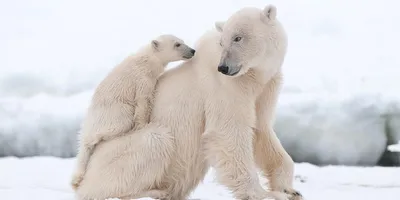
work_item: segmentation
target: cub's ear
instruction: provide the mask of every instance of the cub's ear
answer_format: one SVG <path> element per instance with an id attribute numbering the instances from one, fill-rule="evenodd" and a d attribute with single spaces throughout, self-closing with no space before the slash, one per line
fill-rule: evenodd
<path id="1" fill-rule="evenodd" d="M 158 50 L 159 44 L 160 43 L 156 40 L 152 40 L 151 43 L 152 47 L 156 50 Z"/>
<path id="2" fill-rule="evenodd" d="M 276 19 L 277 11 L 277 7 L 271 4 L 269 5 L 267 5 L 263 10 L 261 14 L 261 20 L 265 22 L 269 22 L 270 20 L 274 20 Z"/>
<path id="3" fill-rule="evenodd" d="M 226 22 L 218 21 L 216 22 L 215 23 L 215 27 L 218 32 L 222 32 L 223 31 L 223 27 L 225 23 Z"/>

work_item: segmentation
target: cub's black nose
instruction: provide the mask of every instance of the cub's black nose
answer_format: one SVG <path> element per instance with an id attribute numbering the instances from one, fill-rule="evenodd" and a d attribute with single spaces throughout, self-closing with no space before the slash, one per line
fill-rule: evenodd
<path id="1" fill-rule="evenodd" d="M 190 52 L 194 55 L 196 51 L 195 51 L 193 48 Z"/>
<path id="2" fill-rule="evenodd" d="M 229 67 L 228 66 L 220 65 L 222 66 L 218 66 L 218 71 L 221 72 L 221 73 L 226 75 L 228 73 L 229 69 Z"/>

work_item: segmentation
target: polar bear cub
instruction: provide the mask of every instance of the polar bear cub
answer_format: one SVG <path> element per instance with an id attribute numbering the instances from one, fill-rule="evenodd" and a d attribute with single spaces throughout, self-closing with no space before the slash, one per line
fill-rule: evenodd
<path id="1" fill-rule="evenodd" d="M 158 77 L 163 72 L 166 65 L 170 62 L 189 59 L 194 56 L 195 50 L 186 45 L 182 40 L 172 35 L 162 35 L 157 38 L 134 54 L 128 57 L 115 67 L 97 87 L 93 96 L 85 118 L 83 122 L 80 137 L 80 144 L 77 159 L 77 167 L 70 183 L 75 191 L 82 180 L 94 148 L 99 142 L 106 141 L 132 131 L 138 130 L 142 128 L 149 122 L 150 110 L 152 106 L 153 94 Z"/>

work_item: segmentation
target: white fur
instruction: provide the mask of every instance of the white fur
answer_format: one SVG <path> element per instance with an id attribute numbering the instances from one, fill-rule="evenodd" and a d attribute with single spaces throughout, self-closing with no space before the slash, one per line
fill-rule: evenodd
<path id="1" fill-rule="evenodd" d="M 155 193 L 167 200 L 185 200 L 204 177 L 210 166 L 215 167 L 219 182 L 229 188 L 236 199 L 258 200 L 267 198 L 284 199 L 301 199 L 300 195 L 292 188 L 293 174 L 293 162 L 280 143 L 272 128 L 274 112 L 282 80 L 281 68 L 286 52 L 287 41 L 285 32 L 277 20 L 272 17 L 270 8 L 266 15 L 261 9 L 247 8 L 236 12 L 220 29 L 223 35 L 217 31 L 210 31 L 203 35 L 196 46 L 197 53 L 194 58 L 163 74 L 160 78 L 156 88 L 155 102 L 151 117 L 151 124 L 134 134 L 128 134 L 100 144 L 93 155 L 86 176 L 77 191 L 77 195 L 80 200 L 101 199 L 112 197 L 139 197 Z M 245 31 L 257 31 L 247 34 L 255 38 L 242 38 L 249 42 L 240 46 L 241 54 L 236 53 L 235 58 L 229 62 L 225 61 L 231 50 L 239 49 L 232 47 L 230 39 L 239 31 L 247 28 L 242 24 L 248 24 L 256 26 Z M 218 65 L 224 62 L 238 66 L 239 72 L 231 76 L 221 74 L 217 71 Z M 269 180 L 271 191 L 268 192 L 261 187 L 257 174 L 257 167 L 261 168 Z M 223 48 L 219 47 L 222 42 Z"/>
<path id="2" fill-rule="evenodd" d="M 178 38 L 171 35 L 162 35 L 141 49 L 136 53 L 128 57 L 111 71 L 105 79 L 98 86 L 94 94 L 84 122 L 80 136 L 80 145 L 77 157 L 77 166 L 71 181 L 72 188 L 77 189 L 85 174 L 86 168 L 92 153 L 97 144 L 102 141 L 106 141 L 132 131 L 142 129 L 149 121 L 150 111 L 153 98 L 153 92 L 159 75 L 163 72 L 166 65 L 170 62 L 185 59 L 183 58 L 192 55 L 191 49 Z"/>
<path id="3" fill-rule="evenodd" d="M 262 10 L 255 8 L 244 8 L 234 14 L 224 23 L 220 22 L 216 23 L 216 29 L 222 33 L 221 40 L 221 45 L 223 49 L 219 66 L 224 66 L 229 68 L 226 79 L 222 84 L 221 90 L 213 95 L 221 98 L 211 100 L 222 102 L 227 96 L 231 96 L 223 104 L 211 109 L 229 110 L 233 108 L 237 112 L 233 114 L 225 111 L 226 118 L 222 115 L 210 120 L 215 126 L 211 129 L 216 133 L 212 134 L 214 144 L 210 147 L 219 148 L 226 156 L 221 156 L 216 159 L 216 167 L 221 182 L 225 182 L 232 191 L 237 191 L 233 194 L 238 198 L 259 199 L 267 194 L 259 189 L 258 179 L 254 171 L 255 166 L 260 168 L 268 179 L 271 193 L 277 199 L 303 199 L 299 192 L 293 189 L 293 161 L 282 146 L 273 129 L 274 114 L 278 97 L 282 83 L 282 72 L 281 68 L 286 54 L 287 46 L 287 36 L 285 30 L 277 19 L 277 10 L 275 6 L 269 5 Z M 227 95 L 228 91 L 225 85 L 231 86 L 236 96 Z M 225 151 L 226 147 L 235 147 L 241 150 Z M 235 176 L 236 184 L 228 179 Z M 219 140 L 226 144 L 215 143 Z M 228 165 L 235 161 L 236 165 Z M 215 139 L 216 135 L 223 138 Z M 215 156 L 217 152 L 209 153 Z"/>

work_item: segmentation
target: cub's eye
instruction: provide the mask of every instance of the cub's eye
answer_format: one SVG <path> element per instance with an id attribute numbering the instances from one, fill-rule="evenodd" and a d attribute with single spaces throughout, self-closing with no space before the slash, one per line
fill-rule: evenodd
<path id="1" fill-rule="evenodd" d="M 223 45 L 222 44 L 222 41 L 220 41 L 219 44 L 222 48 Z"/>
<path id="2" fill-rule="evenodd" d="M 180 47 L 182 45 L 180 43 L 176 43 L 175 46 L 176 47 Z"/>
<path id="3" fill-rule="evenodd" d="M 238 42 L 241 41 L 242 37 L 235 37 L 234 40 L 234 42 Z"/>

